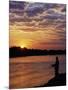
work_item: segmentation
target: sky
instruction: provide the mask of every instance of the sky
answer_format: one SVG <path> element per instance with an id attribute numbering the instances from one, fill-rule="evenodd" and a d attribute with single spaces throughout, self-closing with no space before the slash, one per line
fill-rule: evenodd
<path id="1" fill-rule="evenodd" d="M 9 22 L 10 38 L 10 47 L 15 46 L 25 47 L 29 48 L 38 49 L 65 49 L 66 47 L 66 5 L 64 4 L 60 4 L 44 3 L 31 2 L 15 1 L 9 1 Z"/>

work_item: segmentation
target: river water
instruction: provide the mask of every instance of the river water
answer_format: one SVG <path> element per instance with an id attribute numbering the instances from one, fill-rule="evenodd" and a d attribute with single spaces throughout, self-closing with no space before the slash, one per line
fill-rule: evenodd
<path id="1" fill-rule="evenodd" d="M 51 65 L 55 63 L 56 57 L 56 55 L 48 55 L 46 56 L 30 56 L 24 57 L 10 58 L 9 65 L 10 69 L 9 71 L 9 75 L 10 83 L 9 81 L 10 88 L 25 88 L 37 86 L 44 85 L 42 84 L 47 83 L 50 79 L 54 77 L 54 69 Z M 65 73 L 66 71 L 66 56 L 64 55 L 58 55 L 60 65 L 59 63 L 59 73 Z"/>

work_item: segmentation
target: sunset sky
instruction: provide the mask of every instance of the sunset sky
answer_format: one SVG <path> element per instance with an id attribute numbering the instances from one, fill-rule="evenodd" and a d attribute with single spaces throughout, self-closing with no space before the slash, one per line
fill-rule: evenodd
<path id="1" fill-rule="evenodd" d="M 32 2 L 14 1 L 10 1 L 9 4 L 9 21 L 10 37 L 10 47 L 13 46 L 17 46 L 38 49 L 65 49 L 66 38 L 65 34 L 66 36 L 66 5 L 64 4 L 54 4 L 48 3 L 50 4 L 44 3 L 36 3 Z"/>

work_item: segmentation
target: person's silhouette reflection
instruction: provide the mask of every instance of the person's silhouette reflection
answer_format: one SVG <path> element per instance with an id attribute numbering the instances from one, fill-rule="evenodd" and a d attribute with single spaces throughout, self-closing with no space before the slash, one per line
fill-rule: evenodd
<path id="1" fill-rule="evenodd" d="M 55 73 L 55 77 L 57 77 L 59 73 L 59 62 L 58 57 L 56 57 L 56 61 L 55 64 L 51 65 L 54 67 Z"/>

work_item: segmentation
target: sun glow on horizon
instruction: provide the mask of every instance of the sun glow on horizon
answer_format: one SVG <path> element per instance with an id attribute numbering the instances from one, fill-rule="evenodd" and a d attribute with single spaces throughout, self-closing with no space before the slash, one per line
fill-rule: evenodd
<path id="1" fill-rule="evenodd" d="M 19 46 L 22 48 L 27 47 L 24 45 Z"/>

